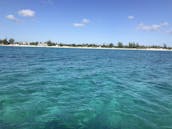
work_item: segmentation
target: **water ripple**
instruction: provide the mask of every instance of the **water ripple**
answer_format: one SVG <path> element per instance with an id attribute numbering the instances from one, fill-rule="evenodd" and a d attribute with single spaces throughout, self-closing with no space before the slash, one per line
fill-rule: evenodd
<path id="1" fill-rule="evenodd" d="M 172 127 L 172 70 L 172 52 L 136 51 L 104 50 L 64 49 L 36 48 L 0 47 L 0 121 L 0 128 L 5 129 L 89 129 L 171 129 Z"/>

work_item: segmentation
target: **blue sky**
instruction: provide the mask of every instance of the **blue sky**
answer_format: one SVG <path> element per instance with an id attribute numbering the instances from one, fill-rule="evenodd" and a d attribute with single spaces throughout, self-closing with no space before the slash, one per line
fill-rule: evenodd
<path id="1" fill-rule="evenodd" d="M 75 43 L 95 43 L 99 44 L 112 42 L 116 43 L 120 41 L 126 44 L 129 42 L 138 42 L 145 45 L 152 45 L 154 44 L 161 45 L 164 43 L 172 47 L 172 0 L 1 0 L 0 3 L 1 7 L 0 10 L 0 38 L 14 38 L 18 41 L 44 41 L 51 40 L 56 42 Z"/>

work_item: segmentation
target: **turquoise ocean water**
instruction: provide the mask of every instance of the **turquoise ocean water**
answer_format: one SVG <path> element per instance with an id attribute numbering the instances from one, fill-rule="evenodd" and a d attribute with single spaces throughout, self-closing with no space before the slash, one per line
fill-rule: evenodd
<path id="1" fill-rule="evenodd" d="M 43 48 L 32 48 L 10 47 L 0 47 L 0 129 L 172 129 L 172 52 L 162 51 L 139 51 L 105 50 L 83 49 L 65 49 Z"/>

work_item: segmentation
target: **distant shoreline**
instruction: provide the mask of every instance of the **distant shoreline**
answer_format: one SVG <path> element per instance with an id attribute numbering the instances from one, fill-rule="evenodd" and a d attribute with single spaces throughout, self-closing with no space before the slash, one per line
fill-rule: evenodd
<path id="1" fill-rule="evenodd" d="M 52 46 L 38 45 L 0 45 L 1 48 L 1 46 L 4 47 L 2 46 L 7 47 L 27 47 L 42 48 L 68 48 L 83 49 L 100 49 L 104 50 L 102 49 L 109 50 L 144 50 L 147 51 L 145 50 L 150 51 L 172 51 L 172 49 L 157 48 L 113 48 L 115 47 L 111 48 L 97 47 L 79 47 L 65 46 Z"/>

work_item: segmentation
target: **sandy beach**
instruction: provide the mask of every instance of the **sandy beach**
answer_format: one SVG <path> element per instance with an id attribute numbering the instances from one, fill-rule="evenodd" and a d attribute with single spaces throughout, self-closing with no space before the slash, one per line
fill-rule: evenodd
<path id="1" fill-rule="evenodd" d="M 67 48 L 71 49 L 69 48 L 76 49 L 99 49 L 114 50 L 143 50 L 146 51 L 144 50 L 153 51 L 172 51 L 172 49 L 168 49 L 158 48 L 114 48 L 116 47 L 111 48 L 97 47 L 79 47 L 65 46 L 54 46 L 40 45 L 20 45 L 14 44 L 16 45 L 0 45 L 0 46 L 11 47 L 38 47 L 53 48 Z"/>

